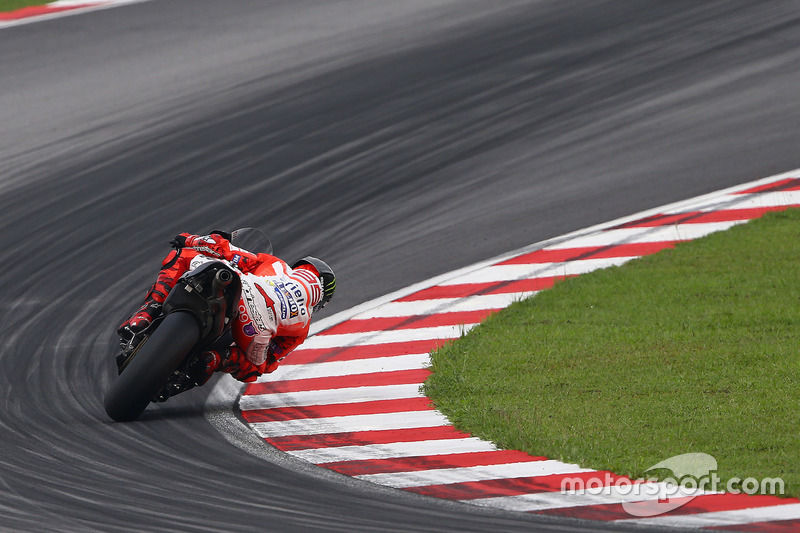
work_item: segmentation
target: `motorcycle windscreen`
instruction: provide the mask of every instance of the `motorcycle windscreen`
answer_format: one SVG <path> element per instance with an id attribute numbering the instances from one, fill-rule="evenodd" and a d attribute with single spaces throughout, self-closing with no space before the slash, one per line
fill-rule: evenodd
<path id="1" fill-rule="evenodd" d="M 259 229 L 250 227 L 234 230 L 231 234 L 231 243 L 237 247 L 255 253 L 264 253 L 272 255 L 273 251 L 272 243 L 265 233 Z"/>

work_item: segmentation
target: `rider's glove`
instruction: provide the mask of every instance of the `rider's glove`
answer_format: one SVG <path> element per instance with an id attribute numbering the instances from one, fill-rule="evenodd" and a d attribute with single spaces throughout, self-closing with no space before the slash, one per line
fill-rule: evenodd
<path id="1" fill-rule="evenodd" d="M 275 338 L 273 338 L 270 343 L 267 353 L 267 357 L 265 363 L 264 362 L 265 367 L 262 373 L 272 373 L 278 368 L 280 360 L 279 361 L 277 354 L 284 352 Z"/>
<path id="2" fill-rule="evenodd" d="M 278 368 L 279 364 L 278 360 L 276 359 L 274 355 L 270 353 L 267 358 L 265 362 L 265 366 L 264 373 L 272 373 Z"/>
<path id="3" fill-rule="evenodd" d="M 203 353 L 187 371 L 190 376 L 198 386 L 205 384 L 220 367 L 225 359 L 229 356 L 228 349 L 222 350 L 209 350 Z"/>
<path id="4" fill-rule="evenodd" d="M 243 382 L 254 382 L 263 373 L 263 369 L 255 365 L 247 359 L 245 353 L 236 346 L 232 346 L 228 357 L 219 368 L 219 371 L 231 374 L 236 379 Z"/>
<path id="5" fill-rule="evenodd" d="M 187 238 L 182 235 L 176 235 L 175 238 L 170 241 L 169 240 L 169 245 L 176 249 L 177 250 L 179 250 L 185 246 L 186 246 L 186 239 Z"/>
<path id="6" fill-rule="evenodd" d="M 176 235 L 168 244 L 177 250 L 179 250 L 188 246 L 192 246 L 192 244 L 197 237 L 197 235 L 193 235 L 190 233 L 181 233 L 180 235 Z"/>

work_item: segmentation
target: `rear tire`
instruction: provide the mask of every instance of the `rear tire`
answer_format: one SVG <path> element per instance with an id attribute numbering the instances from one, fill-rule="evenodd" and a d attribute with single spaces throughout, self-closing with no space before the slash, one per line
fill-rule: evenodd
<path id="1" fill-rule="evenodd" d="M 136 420 L 200 339 L 201 332 L 199 323 L 193 315 L 186 312 L 178 311 L 167 315 L 109 390 L 106 395 L 104 404 L 107 414 L 114 420 L 119 422 Z"/>

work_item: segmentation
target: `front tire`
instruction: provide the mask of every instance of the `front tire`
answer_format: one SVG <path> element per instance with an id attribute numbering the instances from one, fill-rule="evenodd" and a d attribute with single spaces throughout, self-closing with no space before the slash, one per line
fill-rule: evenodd
<path id="1" fill-rule="evenodd" d="M 200 339 L 201 332 L 199 323 L 191 313 L 178 311 L 167 315 L 109 390 L 106 395 L 104 405 L 109 417 L 120 422 L 136 420 Z"/>

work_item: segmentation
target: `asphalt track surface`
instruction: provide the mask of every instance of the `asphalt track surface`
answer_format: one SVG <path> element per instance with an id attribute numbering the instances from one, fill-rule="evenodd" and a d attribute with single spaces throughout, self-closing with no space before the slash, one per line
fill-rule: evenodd
<path id="1" fill-rule="evenodd" d="M 211 531 L 591 531 L 597 526 L 475 509 L 341 480 L 251 454 L 232 444 L 209 423 L 203 411 L 211 386 L 151 408 L 138 423 L 114 424 L 103 413 L 102 398 L 113 377 L 114 327 L 143 295 L 173 234 L 256 224 L 271 233 L 277 254 L 291 259 L 309 252 L 325 258 L 338 271 L 338 293 L 326 316 L 429 277 L 568 231 L 800 166 L 797 140 L 800 129 L 800 16 L 794 2 L 610 2 L 368 1 L 159 0 L 0 30 L 0 247 L 3 251 L 0 315 L 0 529 L 29 531 L 150 530 Z"/>

